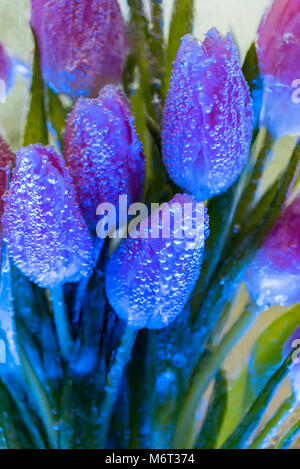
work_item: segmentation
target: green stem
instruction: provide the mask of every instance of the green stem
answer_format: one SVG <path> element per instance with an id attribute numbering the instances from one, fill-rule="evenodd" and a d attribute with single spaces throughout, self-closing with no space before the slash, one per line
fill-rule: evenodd
<path id="1" fill-rule="evenodd" d="M 126 326 L 122 339 L 115 358 L 107 377 L 104 399 L 100 415 L 102 419 L 102 433 L 100 441 L 100 448 L 105 448 L 108 436 L 109 428 L 113 412 L 118 395 L 120 385 L 125 368 L 129 360 L 130 356 L 136 337 L 138 330 L 130 326 Z"/>
<path id="2" fill-rule="evenodd" d="M 291 395 L 283 402 L 275 413 L 272 417 L 266 424 L 259 434 L 256 437 L 250 447 L 250 449 L 259 449 L 265 447 L 274 435 L 276 430 L 290 413 L 296 404 L 294 395 Z"/>
<path id="3" fill-rule="evenodd" d="M 194 417 L 201 398 L 211 381 L 219 370 L 226 357 L 256 317 L 256 308 L 252 304 L 247 306 L 244 312 L 221 341 L 219 347 L 215 350 L 206 358 L 205 363 L 200 359 L 198 362 L 192 383 L 187 393 L 180 413 L 173 443 L 173 448 L 192 448 L 195 440 L 194 429 Z"/>
<path id="4" fill-rule="evenodd" d="M 231 435 L 222 446 L 222 449 L 244 449 L 249 439 L 257 427 L 278 386 L 286 376 L 289 370 L 289 368 L 292 362 L 292 353 L 275 372 L 268 381 L 240 422 Z"/>
<path id="5" fill-rule="evenodd" d="M 239 225 L 242 221 L 252 204 L 254 200 L 257 191 L 258 185 L 261 181 L 262 175 L 266 167 L 270 153 L 272 152 L 273 147 L 276 140 L 274 136 L 267 129 L 265 136 L 262 148 L 258 156 L 252 171 L 250 180 L 244 189 L 241 197 L 236 209 L 233 225 Z"/>
<path id="6" fill-rule="evenodd" d="M 50 444 L 53 449 L 57 449 L 57 433 L 54 429 L 55 423 L 52 412 L 50 403 L 46 394 L 32 366 L 22 345 L 20 343 L 19 348 L 20 357 L 22 364 L 23 371 L 34 398 L 36 404 L 39 410 L 40 416 L 45 428 L 48 438 Z"/>
<path id="7" fill-rule="evenodd" d="M 71 354 L 73 340 L 71 336 L 70 325 L 66 309 L 64 302 L 63 291 L 63 287 L 64 286 L 60 285 L 50 290 L 50 296 L 54 317 L 58 339 L 59 344 L 62 354 L 63 358 L 67 361 L 69 361 Z"/>
<path id="8" fill-rule="evenodd" d="M 78 323 L 83 302 L 86 295 L 89 282 L 93 273 L 88 277 L 83 278 L 79 283 L 77 289 L 75 297 L 74 311 L 74 315 L 73 322 L 74 324 Z M 93 251 L 94 267 L 96 267 L 104 244 L 104 240 L 97 237 L 94 247 Z"/>
<path id="9" fill-rule="evenodd" d="M 277 449 L 286 449 L 290 448 L 291 445 L 296 436 L 300 433 L 300 419 L 298 419 L 298 420 L 289 430 L 281 439 L 278 444 L 276 448 Z"/>

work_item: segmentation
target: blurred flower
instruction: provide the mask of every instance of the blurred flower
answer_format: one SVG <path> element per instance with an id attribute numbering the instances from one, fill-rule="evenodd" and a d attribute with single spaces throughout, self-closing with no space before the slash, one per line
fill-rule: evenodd
<path id="1" fill-rule="evenodd" d="M 215 28 L 207 34 L 203 44 L 196 40 L 191 35 L 183 36 L 174 66 L 164 112 L 162 137 L 164 162 L 172 180 L 186 191 L 191 193 L 199 200 L 205 200 L 227 189 L 238 177 L 247 160 L 252 133 L 252 116 L 251 101 L 248 88 L 240 68 L 237 50 L 229 33 L 224 39 Z"/>
<path id="2" fill-rule="evenodd" d="M 123 93 L 113 86 L 109 85 L 103 88 L 97 99 L 79 99 L 73 109 L 67 122 L 65 140 L 65 157 L 70 169 L 77 191 L 80 208 L 90 227 L 95 230 L 98 219 L 96 211 L 99 204 L 108 202 L 117 207 L 120 195 L 128 195 L 128 203 L 136 202 L 140 199 L 143 193 L 145 166 L 145 161 L 142 151 L 142 147 L 135 130 L 134 119 L 130 112 L 129 104 Z"/>
<path id="3" fill-rule="evenodd" d="M 272 230 L 263 246 L 257 254 L 247 273 L 246 280 L 246 285 L 251 296 L 258 306 L 266 309 L 273 305 L 289 306 L 300 301 L 300 291 L 299 287 L 300 277 L 300 194 L 290 205 L 288 205 L 285 209 L 283 214 Z"/>
<path id="4" fill-rule="evenodd" d="M 122 242 L 119 248 L 112 256 L 107 267 L 106 276 L 106 290 L 108 299 L 115 312 L 130 325 L 139 328 L 159 329 L 168 325 L 182 312 L 199 276 L 202 260 L 205 238 L 208 234 L 207 227 L 206 213 L 202 203 L 197 203 L 191 195 L 177 195 L 168 203 L 163 205 L 160 213 L 156 212 L 156 217 L 151 215 L 152 221 L 145 219 L 140 225 L 140 233 L 137 237 L 133 237 L 129 226 L 130 237 Z M 184 215 L 184 223 L 175 224 L 178 217 L 182 216 L 184 204 L 190 204 L 191 210 L 189 215 Z M 166 226 L 165 216 L 171 219 L 169 236 L 163 233 Z M 177 236 L 180 231 L 183 237 Z"/>
<path id="5" fill-rule="evenodd" d="M 261 71 L 264 78 L 264 98 L 261 118 L 263 123 L 277 136 L 299 134 L 300 130 L 300 103 L 293 99 L 295 92 L 295 87 L 300 78 L 300 0 L 275 0 L 264 16 L 259 27 L 257 49 Z M 300 86 L 300 81 L 298 83 L 298 89 Z"/>
<path id="6" fill-rule="evenodd" d="M 54 91 L 64 93 L 74 97 L 95 95 L 102 86 L 108 83 L 117 83 L 121 81 L 126 52 L 126 45 L 125 24 L 117 0 L 31 0 L 32 6 L 32 24 L 36 34 L 42 58 L 42 66 L 44 75 L 50 86 Z"/>
<path id="7" fill-rule="evenodd" d="M 290 377 L 293 390 L 296 397 L 297 401 L 300 401 L 300 325 L 293 333 L 287 341 L 284 346 L 283 351 L 283 359 L 293 352 L 292 359 L 292 364 L 290 372 Z"/>
<path id="8" fill-rule="evenodd" d="M 0 42 L 0 102 L 4 101 L 6 95 L 8 94 L 12 87 L 14 82 L 14 66 L 13 61 L 7 54 L 2 44 Z"/>
<path id="9" fill-rule="evenodd" d="M 70 177 L 62 159 L 53 148 L 37 144 L 21 149 L 17 154 L 16 166 L 9 189 L 4 198 L 4 212 L 3 223 L 10 256 L 17 267 L 34 282 L 45 288 L 52 288 L 66 282 L 75 282 L 90 274 L 93 263 L 91 254 L 92 250 L 92 244 L 89 233 L 76 202 L 76 196 Z"/>

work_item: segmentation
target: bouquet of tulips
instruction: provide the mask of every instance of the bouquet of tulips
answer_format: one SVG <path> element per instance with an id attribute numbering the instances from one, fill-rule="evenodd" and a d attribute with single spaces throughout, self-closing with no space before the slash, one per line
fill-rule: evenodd
<path id="1" fill-rule="evenodd" d="M 289 448 L 300 431 L 300 421 L 286 425 L 300 398 L 300 213 L 299 178 L 300 141 L 290 155 L 287 149 L 283 171 L 265 188 L 262 181 L 279 137 L 300 135 L 300 0 L 273 0 L 261 21 L 257 35 L 241 67 L 237 46 L 230 32 L 224 36 L 212 28 L 200 41 L 192 36 L 195 13 L 194 0 L 175 0 L 167 41 L 164 35 L 162 0 L 150 0 L 150 15 L 142 0 L 128 0 L 130 15 L 126 23 L 117 0 L 31 0 L 31 20 L 34 48 L 28 108 L 22 147 L 14 154 L 5 140 L 0 138 L 1 248 L 0 315 L 0 447 L 52 449 L 97 448 L 105 449 L 264 448 L 279 431 L 278 448 Z M 275 304 L 286 308 L 264 331 L 260 331 L 243 369 L 232 378 L 227 375 L 224 362 L 259 317 Z M 17 71 L 14 60 L 0 47 L 0 76 L 9 94 Z M 291 395 L 277 406 L 272 416 L 265 411 L 286 376 L 291 380 Z M 250 294 L 244 308 L 238 315 L 233 314 L 242 281 Z"/>

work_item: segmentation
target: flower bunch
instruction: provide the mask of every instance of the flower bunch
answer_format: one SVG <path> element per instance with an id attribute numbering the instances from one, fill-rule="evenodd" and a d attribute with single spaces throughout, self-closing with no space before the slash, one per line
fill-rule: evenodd
<path id="1" fill-rule="evenodd" d="M 300 247 L 298 231 L 300 220 L 299 178 L 300 142 L 291 156 L 286 154 L 286 167 L 264 192 L 261 182 L 274 144 L 283 135 L 299 135 L 299 107 L 297 96 L 297 60 L 300 48 L 300 0 L 275 0 L 260 24 L 257 37 L 241 66 L 238 48 L 231 33 L 223 35 L 214 27 L 200 40 L 191 35 L 195 11 L 191 0 L 175 0 L 168 41 L 164 37 L 162 1 L 150 0 L 150 18 L 141 2 L 129 2 L 130 13 L 127 25 L 117 0 L 31 0 L 31 21 L 35 46 L 29 105 L 22 146 L 14 153 L 0 136 L 1 245 L 0 312 L 0 391 L 7 408 L 0 402 L 0 446 L 24 448 L 264 448 L 299 400 L 299 368 L 294 348 L 300 325 Z M 235 346 L 260 316 L 273 305 L 291 306 L 257 337 L 239 378 L 231 378 L 226 367 Z M 259 424 L 277 388 L 289 372 L 293 391 L 262 429 Z M 243 280 L 249 293 L 245 307 L 236 318 L 233 313 Z M 278 447 L 287 447 L 299 431 L 299 425 L 281 436 Z M 10 74 L 9 60 L 0 47 L 0 73 Z M 229 402 L 242 401 L 233 418 Z M 5 359 L 6 343 L 9 347 L 9 363 Z M 205 407 L 203 419 L 199 419 L 199 409 Z M 244 397 L 236 399 L 236 390 Z"/>

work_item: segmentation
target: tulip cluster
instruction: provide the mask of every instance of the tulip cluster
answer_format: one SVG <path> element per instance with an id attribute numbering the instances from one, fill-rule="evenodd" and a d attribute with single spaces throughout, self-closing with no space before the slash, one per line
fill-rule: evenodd
<path id="1" fill-rule="evenodd" d="M 14 346 L 17 361 L 31 387 L 30 396 L 16 401 L 31 403 L 35 426 L 33 438 L 38 446 L 85 446 L 75 432 L 82 432 L 95 446 L 129 446 L 128 437 L 140 425 L 142 433 L 150 420 L 162 446 L 204 447 L 219 444 L 216 423 L 224 419 L 227 381 L 220 370 L 224 360 L 253 318 L 253 309 L 265 310 L 274 305 L 288 306 L 300 302 L 300 195 L 293 192 L 300 152 L 296 150 L 282 175 L 259 201 L 254 196 L 263 169 L 260 155 L 255 163 L 255 150 L 259 143 L 254 115 L 260 107 L 251 91 L 253 70 L 260 70 L 264 98 L 259 123 L 266 128 L 269 139 L 300 133 L 299 102 L 296 87 L 300 85 L 300 0 L 274 0 L 259 26 L 257 43 L 250 48 L 250 68 L 240 66 L 238 49 L 231 34 L 223 36 L 213 27 L 200 42 L 185 27 L 184 36 L 175 38 L 179 45 L 172 72 L 167 69 L 174 30 L 180 30 L 180 12 L 191 9 L 187 2 L 175 2 L 168 49 L 162 39 L 162 2 L 151 1 L 151 22 L 142 11 L 142 2 L 129 2 L 131 13 L 128 29 L 117 0 L 31 0 L 32 12 L 31 22 L 40 59 L 33 68 L 32 96 L 26 129 L 36 125 L 29 144 L 14 153 L 0 136 L 0 207 L 2 266 L 0 283 L 1 319 L 9 304 L 8 342 Z M 259 413 L 254 415 L 256 403 L 270 400 L 278 373 L 254 403 L 246 402 L 249 409 L 223 447 L 245 447 Z M 233 293 L 246 274 L 245 282 L 252 301 L 224 337 L 221 331 L 229 316 Z M 32 351 L 38 331 L 35 321 L 30 331 L 22 313 L 44 308 L 37 322 L 48 318 L 40 349 Z M 126 233 L 121 223 L 107 223 L 106 206 L 120 216 L 119 202 L 125 197 L 130 217 Z M 215 386 L 200 435 L 197 414 L 200 400 L 215 377 Z M 11 88 L 13 63 L 0 44 L 0 78 Z M 290 369 L 294 394 L 300 399 L 299 362 Z M 61 130 L 60 148 L 44 145 L 52 128 Z M 300 333 L 299 327 L 284 345 L 283 358 L 291 352 Z M 158 84 L 158 75 L 167 83 L 168 72 L 172 74 L 165 102 Z M 49 379 L 46 357 L 51 348 L 55 371 Z M 108 240 L 97 241 L 99 221 Z M 31 416 L 25 412 L 23 426 L 31 426 Z M 151 389 L 157 389 L 157 403 L 150 399 Z M 52 346 L 45 347 L 47 333 Z M 255 379 L 249 366 L 249 382 Z M 147 416 L 151 401 L 153 417 Z M 139 44 L 127 37 L 130 32 Z M 117 415 L 110 429 L 114 410 Z M 126 367 L 132 354 L 133 364 Z M 38 115 L 44 122 L 34 122 Z M 157 356 L 153 351 L 159 341 Z M 14 309 L 17 328 L 13 325 Z M 89 377 L 83 384 L 82 375 Z M 0 381 L 4 375 L 0 367 Z"/>

